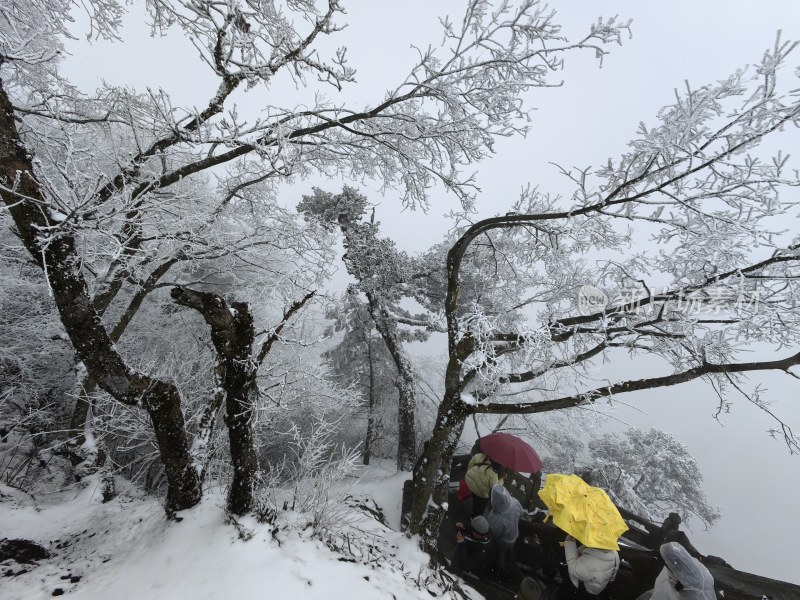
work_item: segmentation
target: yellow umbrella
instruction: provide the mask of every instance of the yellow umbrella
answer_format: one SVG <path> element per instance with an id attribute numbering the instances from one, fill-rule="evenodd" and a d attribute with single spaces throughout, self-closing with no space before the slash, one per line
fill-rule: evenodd
<path id="1" fill-rule="evenodd" d="M 586 546 L 595 548 L 619 550 L 617 540 L 628 528 L 617 509 L 605 491 L 600 488 L 589 485 L 576 475 L 548 474 L 543 488 L 537 493 L 551 512 L 554 524 Z"/>

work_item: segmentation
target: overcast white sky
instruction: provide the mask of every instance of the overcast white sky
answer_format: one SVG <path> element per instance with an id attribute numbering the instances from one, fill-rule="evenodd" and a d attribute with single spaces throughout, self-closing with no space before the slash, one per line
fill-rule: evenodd
<path id="1" fill-rule="evenodd" d="M 673 99 L 673 90 L 687 80 L 696 85 L 722 79 L 746 63 L 758 60 L 781 28 L 786 39 L 800 39 L 800 3 L 795 0 L 672 0 L 663 3 L 640 0 L 573 0 L 552 3 L 567 34 L 577 38 L 599 15 L 633 18 L 633 37 L 606 57 L 602 70 L 591 56 L 569 58 L 562 88 L 535 90 L 530 96 L 537 109 L 529 138 L 500 141 L 496 158 L 479 167 L 480 213 L 504 212 L 527 182 L 541 185 L 544 191 L 569 192 L 550 163 L 572 166 L 600 165 L 609 157 L 621 154 L 639 122 L 651 120 L 659 108 Z M 764 433 L 770 424 L 761 412 L 739 400 L 720 425 L 711 418 L 716 405 L 711 389 L 699 382 L 623 398 L 644 412 L 621 408 L 616 416 L 634 425 L 666 429 L 687 444 L 702 468 L 710 501 L 722 507 L 723 518 L 711 531 L 692 534 L 702 552 L 720 555 L 742 570 L 799 583 L 797 544 L 800 537 L 797 499 L 800 494 L 800 457 L 790 457 L 786 449 Z M 345 0 L 350 27 L 333 41 L 333 46 L 348 45 L 351 64 L 358 70 L 358 104 L 367 104 L 395 85 L 415 59 L 409 44 L 439 43 L 437 15 L 446 12 L 457 14 L 464 3 L 458 0 L 432 2 L 421 0 Z M 202 105 L 215 85 L 189 44 L 174 40 L 133 39 L 142 32 L 131 25 L 128 44 L 97 44 L 90 53 L 77 49 L 67 61 L 68 74 L 83 88 L 92 89 L 100 78 L 140 89 L 162 87 L 173 94 L 175 103 Z M 420 251 L 439 240 L 448 223 L 438 216 L 457 206 L 454 198 L 435 190 L 429 215 L 399 210 L 398 194 L 387 193 L 378 212 L 386 233 L 407 251 Z M 779 375 L 754 376 L 752 381 L 765 383 L 775 412 L 800 431 L 800 382 Z M 297 91 L 272 87 L 269 102 L 282 98 L 295 105 Z M 244 105 L 257 106 L 265 97 L 255 90 L 242 99 Z M 783 146 L 790 151 L 799 146 L 796 133 Z M 343 182 L 331 182 L 327 187 L 336 190 Z M 786 225 L 800 232 L 800 223 Z"/>

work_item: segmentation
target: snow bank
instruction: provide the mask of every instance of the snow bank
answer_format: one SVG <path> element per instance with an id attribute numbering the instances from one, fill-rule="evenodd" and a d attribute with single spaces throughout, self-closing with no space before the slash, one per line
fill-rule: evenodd
<path id="1" fill-rule="evenodd" d="M 423 570 L 428 558 L 410 540 L 354 507 L 341 541 L 359 549 L 357 559 L 333 551 L 315 537 L 303 514 L 281 512 L 275 525 L 257 524 L 251 520 L 241 524 L 253 537 L 243 542 L 236 527 L 225 522 L 222 495 L 210 493 L 198 507 L 181 513 L 182 522 L 167 522 L 160 503 L 150 498 L 120 498 L 102 505 L 93 486 L 87 486 L 62 503 L 43 508 L 4 496 L 0 502 L 0 529 L 3 537 L 32 539 L 51 551 L 51 558 L 38 565 L 20 565 L 9 561 L 3 562 L 0 580 L 0 598 L 26 600 L 49 598 L 61 592 L 82 600 L 101 600 L 250 599 L 262 598 L 374 600 L 378 598 L 432 599 L 430 592 L 416 588 L 412 581 Z M 378 470 L 365 472 L 355 492 L 381 497 L 378 506 L 386 506 L 387 522 L 393 525 L 399 520 L 400 491 L 406 475 L 387 474 Z M 351 500 L 352 507 L 361 500 Z"/>

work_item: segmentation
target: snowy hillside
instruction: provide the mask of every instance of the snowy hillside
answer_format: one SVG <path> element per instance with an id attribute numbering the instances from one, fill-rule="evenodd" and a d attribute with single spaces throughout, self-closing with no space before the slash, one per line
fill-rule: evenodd
<path id="1" fill-rule="evenodd" d="M 450 597 L 439 585 L 429 583 L 430 592 L 417 587 L 414 582 L 425 578 L 427 557 L 417 549 L 415 543 L 374 517 L 378 507 L 393 528 L 399 520 L 400 488 L 405 477 L 377 467 L 365 472 L 351 490 L 352 496 L 336 509 L 342 526 L 328 534 L 328 545 L 319 540 L 306 515 L 280 510 L 274 524 L 260 524 L 251 519 L 237 524 L 225 523 L 223 495 L 210 493 L 197 508 L 181 513 L 182 521 L 166 521 L 161 504 L 156 499 L 124 496 L 102 505 L 94 483 L 72 491 L 70 497 L 43 505 L 8 487 L 0 487 L 0 530 L 3 538 L 22 538 L 38 542 L 50 552 L 50 558 L 26 565 L 7 560 L 1 564 L 0 597 L 6 600 L 34 600 L 65 594 L 85 600 L 167 599 L 346 598 L 353 600 L 384 598 L 423 599 Z"/>

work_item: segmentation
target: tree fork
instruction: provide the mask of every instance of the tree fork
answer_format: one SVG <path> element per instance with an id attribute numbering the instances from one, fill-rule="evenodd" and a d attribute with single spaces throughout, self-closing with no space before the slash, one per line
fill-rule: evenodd
<path id="1" fill-rule="evenodd" d="M 87 418 L 92 396 L 97 390 L 97 382 L 90 373 L 85 373 L 81 378 L 79 391 L 70 420 L 69 430 L 70 446 L 79 447 L 83 445 L 85 441 L 84 431 L 87 426 Z M 159 280 L 180 258 L 172 257 L 154 269 L 147 279 L 133 297 L 120 319 L 108 335 L 113 343 L 118 342 L 120 338 L 138 311 L 147 295 L 152 292 Z M 99 302 L 96 296 L 93 301 L 99 313 L 103 313 L 121 287 L 117 286 L 113 294 L 109 293 Z M 74 467 L 81 458 L 79 453 L 71 452 L 70 457 Z"/>
<path id="2" fill-rule="evenodd" d="M 235 515 L 244 515 L 252 509 L 255 491 L 260 474 L 252 427 L 253 409 L 258 393 L 256 380 L 257 366 L 252 356 L 255 333 L 252 316 L 246 303 L 234 302 L 229 305 L 220 295 L 175 286 L 171 291 L 171 297 L 178 304 L 198 311 L 211 329 L 211 336 L 217 355 L 220 384 L 224 391 L 226 406 L 225 422 L 228 429 L 231 460 L 233 474 L 227 501 L 229 511 Z"/>

